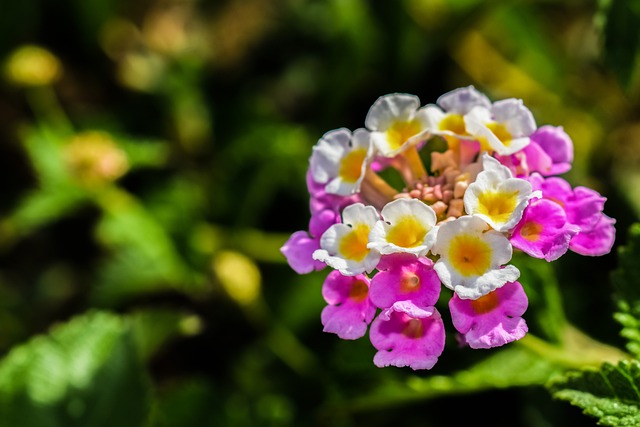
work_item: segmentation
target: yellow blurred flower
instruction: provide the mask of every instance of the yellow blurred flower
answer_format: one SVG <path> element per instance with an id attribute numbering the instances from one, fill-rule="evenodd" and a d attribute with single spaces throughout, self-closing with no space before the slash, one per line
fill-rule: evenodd
<path id="1" fill-rule="evenodd" d="M 260 272 L 253 260 L 237 252 L 229 251 L 221 251 L 215 257 L 212 264 L 213 270 L 228 295 L 234 300 L 241 305 L 248 305 L 255 301 L 260 293 L 261 281 L 261 277 Z"/>
<path id="2" fill-rule="evenodd" d="M 125 174 L 129 168 L 127 157 L 108 133 L 97 131 L 88 131 L 75 135 L 64 149 L 63 158 L 72 176 L 81 184 L 88 187 L 94 187 L 117 179 Z"/>
<path id="3" fill-rule="evenodd" d="M 60 78 L 63 72 L 63 68 L 58 58 L 49 51 L 41 47 L 33 45 L 25 45 L 14 51 L 8 58 L 5 65 L 5 73 L 8 80 L 13 83 L 19 86 L 40 86 L 52 84 Z"/>

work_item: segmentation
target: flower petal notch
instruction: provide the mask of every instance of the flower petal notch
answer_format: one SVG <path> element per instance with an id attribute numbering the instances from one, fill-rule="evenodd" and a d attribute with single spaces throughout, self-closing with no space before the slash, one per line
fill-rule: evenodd
<path id="1" fill-rule="evenodd" d="M 435 305 L 440 294 L 440 281 L 436 273 L 433 269 L 433 262 L 427 258 L 417 257 L 411 254 L 391 254 L 383 257 L 377 267 L 379 271 L 371 280 L 370 299 L 378 308 L 388 308 L 398 301 L 409 301 L 418 306 L 426 307 Z"/>
<path id="2" fill-rule="evenodd" d="M 469 185 L 464 195 L 464 204 L 466 213 L 481 218 L 496 231 L 505 232 L 515 227 L 522 217 L 524 209 L 533 195 L 531 184 L 526 180 L 513 177 L 510 170 L 485 153 L 483 157 L 483 171 L 478 174 L 476 181 Z"/>
<path id="3" fill-rule="evenodd" d="M 337 271 L 332 271 L 325 279 L 322 290 L 322 295 L 328 304 L 321 313 L 321 321 L 325 332 L 337 334 L 342 339 L 352 340 L 360 338 L 366 334 L 367 328 L 375 316 L 376 308 L 368 298 L 369 288 L 369 280 L 365 275 L 343 276 Z"/>
<path id="4" fill-rule="evenodd" d="M 486 349 L 500 346 L 517 340 L 525 336 L 528 330 L 525 320 L 521 318 L 528 306 L 528 300 L 520 282 L 509 282 L 502 287 L 493 291 L 482 297 L 474 300 L 464 300 L 455 294 L 449 302 L 449 306 L 453 325 L 459 333 L 463 335 L 465 341 L 472 349 Z"/>
<path id="5" fill-rule="evenodd" d="M 444 324 L 440 315 L 435 307 L 420 308 L 409 301 L 400 301 L 393 304 L 393 306 L 381 312 L 371 325 L 370 334 L 371 343 L 378 351 L 374 357 L 374 364 L 379 367 L 393 366 L 400 367 L 407 366 L 415 370 L 430 369 L 434 366 L 444 349 L 445 339 Z"/>
<path id="6" fill-rule="evenodd" d="M 363 129 L 357 129 L 353 134 L 345 127 L 326 133 L 313 148 L 313 152 L 310 161 L 310 170 L 314 181 L 325 185 L 324 189 L 327 193 L 348 196 L 358 192 L 366 171 L 368 163 L 373 155 L 373 150 L 369 132 Z"/>
<path id="7" fill-rule="evenodd" d="M 503 266 L 512 259 L 512 246 L 504 235 L 494 230 L 487 229 L 487 224 L 480 218 L 473 216 L 463 216 L 453 221 L 442 224 L 439 229 L 436 244 L 431 248 L 432 253 L 440 255 L 440 259 L 435 263 L 434 268 L 443 284 L 457 293 L 461 299 L 477 299 L 502 286 L 506 283 L 517 280 L 520 273 L 516 267 L 511 265 Z"/>
<path id="8" fill-rule="evenodd" d="M 377 251 L 381 254 L 404 253 L 410 253 L 416 255 L 425 255 L 429 250 L 435 241 L 437 233 L 436 223 L 437 219 L 434 210 L 420 200 L 414 199 L 400 198 L 386 204 L 381 211 L 382 220 L 377 221 L 370 234 L 368 247 Z"/>
<path id="9" fill-rule="evenodd" d="M 418 96 L 407 94 L 395 93 L 382 96 L 376 100 L 370 109 L 365 119 L 365 127 L 371 131 L 371 138 L 375 147 L 383 157 L 393 157 L 410 146 L 426 140 L 428 133 L 428 122 L 424 107 L 420 109 L 420 102 Z"/>
<path id="10" fill-rule="evenodd" d="M 335 224 L 328 228 L 320 238 L 320 248 L 313 253 L 313 259 L 323 262 L 347 276 L 353 276 L 365 272 L 371 272 L 376 266 L 380 258 L 380 254 L 367 248 L 369 233 L 379 218 L 375 208 L 358 203 L 346 207 L 342 214 L 342 223 Z"/>

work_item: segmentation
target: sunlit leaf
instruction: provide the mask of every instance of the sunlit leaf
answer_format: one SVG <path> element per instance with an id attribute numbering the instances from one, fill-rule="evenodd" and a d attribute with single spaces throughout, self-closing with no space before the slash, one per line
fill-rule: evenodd
<path id="1" fill-rule="evenodd" d="M 147 417 L 149 401 L 148 382 L 133 346 L 127 321 L 115 315 L 103 312 L 92 312 L 52 328 L 49 335 L 35 337 L 27 343 L 14 348 L 0 363 L 0 425 L 28 427 L 98 427 L 105 426 L 140 427 Z"/>

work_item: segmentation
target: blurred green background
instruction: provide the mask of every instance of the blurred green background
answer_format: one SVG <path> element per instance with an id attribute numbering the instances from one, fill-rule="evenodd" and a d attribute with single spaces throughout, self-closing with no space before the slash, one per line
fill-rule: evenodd
<path id="1" fill-rule="evenodd" d="M 0 172 L 0 426 L 385 426 L 395 424 L 437 426 L 488 423 L 494 426 L 530 426 L 595 425 L 577 409 L 552 398 L 543 384 L 566 369 L 598 363 L 624 346 L 614 319 L 610 272 L 616 268 L 616 252 L 640 211 L 640 94 L 636 68 L 640 6 L 637 1 L 335 0 L 21 0 L 0 0 Z M 374 350 L 366 338 L 351 343 L 322 332 L 319 315 L 324 305 L 320 291 L 326 271 L 298 277 L 278 250 L 292 232 L 307 228 L 309 216 L 305 174 L 312 146 L 324 132 L 340 127 L 361 128 L 370 105 L 380 96 L 392 92 L 413 93 L 426 105 L 448 90 L 472 84 L 493 99 L 521 97 L 541 124 L 562 125 L 575 142 L 575 167 L 564 177 L 575 186 L 590 186 L 608 198 L 604 213 L 617 219 L 617 243 L 610 255 L 591 259 L 570 253 L 553 263 L 516 257 L 531 304 L 526 315 L 532 338 L 490 352 L 459 348 L 449 321 L 446 350 L 432 371 L 374 367 Z"/>

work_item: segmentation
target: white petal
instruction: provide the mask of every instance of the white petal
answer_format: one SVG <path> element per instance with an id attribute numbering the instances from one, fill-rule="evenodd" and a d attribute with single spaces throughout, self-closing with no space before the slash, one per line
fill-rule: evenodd
<path id="1" fill-rule="evenodd" d="M 490 100 L 482 93 L 478 91 L 472 86 L 459 88 L 449 92 L 439 97 L 437 102 L 443 109 L 449 113 L 453 113 L 463 115 L 468 113 L 473 107 L 480 106 L 488 109 L 491 105 Z"/>
<path id="2" fill-rule="evenodd" d="M 376 131 L 386 131 L 396 120 L 403 120 L 407 121 L 413 118 L 416 111 L 420 106 L 420 102 L 418 97 L 414 95 L 397 93 L 382 96 L 378 98 L 370 109 L 365 119 L 365 125 L 369 130 Z"/>

